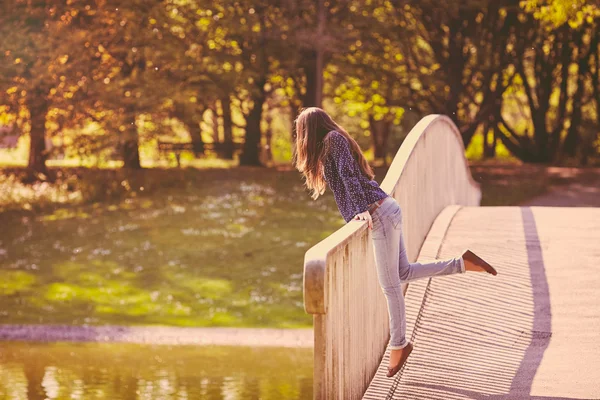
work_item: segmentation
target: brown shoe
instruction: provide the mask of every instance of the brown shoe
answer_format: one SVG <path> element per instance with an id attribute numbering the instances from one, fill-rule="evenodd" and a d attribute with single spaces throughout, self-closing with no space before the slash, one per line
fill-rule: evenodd
<path id="1" fill-rule="evenodd" d="M 463 260 L 468 261 L 482 268 L 484 271 L 489 273 L 493 275 L 497 275 L 497 272 L 494 267 L 493 267 L 488 263 L 478 256 L 471 251 L 470 250 L 466 250 L 463 254 L 462 256 Z"/>
<path id="2" fill-rule="evenodd" d="M 405 363 L 408 357 L 411 353 L 413 349 L 413 346 L 410 342 L 406 347 L 402 349 L 402 354 L 398 364 L 392 367 L 388 367 L 387 377 L 393 377 L 402 367 Z"/>

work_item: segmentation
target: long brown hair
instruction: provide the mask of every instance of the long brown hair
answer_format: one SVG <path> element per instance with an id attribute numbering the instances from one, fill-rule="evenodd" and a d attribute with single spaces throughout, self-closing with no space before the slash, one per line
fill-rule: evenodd
<path id="1" fill-rule="evenodd" d="M 361 172 L 370 179 L 374 179 L 374 173 L 363 154 L 357 142 L 322 109 L 315 107 L 310 107 L 302 110 L 295 122 L 295 142 L 293 158 L 293 163 L 296 169 L 304 175 L 306 187 L 312 192 L 311 197 L 316 199 L 325 192 L 326 184 L 323 173 L 324 161 L 329 150 L 329 132 L 336 131 L 343 135 L 348 141 L 354 158 L 360 167 Z"/>

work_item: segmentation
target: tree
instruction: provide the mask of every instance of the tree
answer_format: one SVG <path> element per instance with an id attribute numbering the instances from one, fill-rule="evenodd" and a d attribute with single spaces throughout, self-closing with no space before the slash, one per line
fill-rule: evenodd
<path id="1" fill-rule="evenodd" d="M 82 64 L 73 61 L 73 48 L 80 44 L 81 34 L 72 29 L 72 19 L 68 8 L 56 5 L 52 2 L 32 2 L 21 0 L 11 0 L 0 3 L 0 46 L 3 50 L 3 61 L 0 65 L 0 83 L 1 103 L 11 106 L 10 112 L 15 115 L 20 126 L 25 127 L 29 131 L 30 141 L 28 167 L 31 177 L 47 176 L 46 161 L 47 155 L 45 141 L 47 134 L 47 125 L 50 111 L 56 103 L 73 97 L 73 93 L 79 90 L 79 86 L 70 84 L 68 77 L 80 75 L 75 72 Z"/>
<path id="2" fill-rule="evenodd" d="M 172 95 L 177 106 L 177 117 L 185 119 L 192 138 L 199 148 L 202 141 L 198 124 L 205 110 L 210 109 L 216 115 L 220 104 L 222 112 L 224 136 L 222 156 L 228 159 L 233 159 L 234 147 L 231 114 L 231 102 L 230 97 L 242 83 L 245 74 L 240 74 L 245 68 L 241 61 L 239 43 L 226 36 L 230 31 L 235 30 L 239 23 L 231 14 L 235 5 L 229 8 L 212 7 L 214 3 L 200 0 L 187 2 L 184 6 L 178 5 L 177 14 L 172 16 L 174 25 L 174 32 L 183 46 L 173 61 L 169 79 L 177 83 L 178 91 Z M 186 114 L 182 114 L 184 109 Z"/>
<path id="3" fill-rule="evenodd" d="M 136 0 L 125 3 L 117 1 L 98 2 L 95 9 L 85 9 L 80 12 L 88 15 L 88 48 L 96 58 L 93 85 L 88 92 L 90 112 L 105 115 L 99 121 L 111 137 L 114 137 L 123 159 L 124 168 L 141 169 L 139 149 L 140 140 L 137 123 L 140 114 L 157 112 L 171 92 L 168 71 L 173 57 L 169 57 L 169 45 L 174 43 L 170 34 L 170 26 L 169 9 L 161 2 L 150 2 L 143 0 Z"/>
<path id="4" fill-rule="evenodd" d="M 460 129 L 465 147 L 469 144 L 477 129 L 493 117 L 493 111 L 502 103 L 502 96 L 511 80 L 508 69 L 513 53 L 520 51 L 515 46 L 515 41 L 519 34 L 519 0 L 492 1 L 484 0 L 471 0 L 458 2 L 449 2 L 443 6 L 431 1 L 395 1 L 394 15 L 398 20 L 397 29 L 391 31 L 391 40 L 400 48 L 401 60 L 407 70 L 403 79 L 409 91 L 408 98 L 401 100 L 407 105 L 423 113 L 439 113 L 449 115 Z"/>
<path id="5" fill-rule="evenodd" d="M 580 8 L 566 7 L 562 1 L 549 1 L 548 5 L 543 6 L 532 2 L 525 4 L 525 10 L 529 12 L 523 17 L 527 32 L 519 38 L 524 49 L 513 61 L 518 77 L 514 82 L 513 87 L 504 103 L 504 108 L 511 105 L 521 109 L 519 115 L 527 122 L 518 124 L 508 122 L 504 117 L 506 111 L 498 114 L 501 140 L 512 153 L 523 161 L 538 162 L 558 162 L 565 157 L 574 157 L 582 142 L 590 146 L 589 140 L 581 140 L 581 126 L 584 119 L 585 105 L 592 102 L 594 89 L 593 78 L 593 60 L 598 48 L 598 23 L 600 12 L 599 8 L 579 3 Z"/>
<path id="6" fill-rule="evenodd" d="M 370 7 L 350 7 L 351 13 L 346 17 L 349 24 L 359 32 L 348 45 L 350 51 L 333 53 L 333 66 L 329 73 L 331 83 L 335 90 L 334 102 L 342 107 L 349 116 L 361 116 L 361 127 L 368 130 L 374 149 L 374 158 L 386 160 L 386 156 L 389 151 L 388 141 L 393 125 L 399 125 L 404 114 L 408 94 L 406 78 L 406 67 L 402 62 L 403 57 L 395 37 L 391 38 L 387 31 L 399 21 L 395 17 L 392 4 L 387 1 L 371 2 Z"/>

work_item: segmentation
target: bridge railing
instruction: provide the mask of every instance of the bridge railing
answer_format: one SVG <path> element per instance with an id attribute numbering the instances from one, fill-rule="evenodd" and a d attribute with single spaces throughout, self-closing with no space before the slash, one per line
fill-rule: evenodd
<path id="1" fill-rule="evenodd" d="M 360 399 L 374 375 L 385 351 L 389 335 L 387 305 L 377 279 L 370 233 L 365 222 L 352 221 L 308 250 L 305 256 L 303 289 L 305 310 L 314 316 L 314 399 Z M 478 184 L 472 179 L 464 153 L 463 141 L 457 128 L 447 116 L 431 115 L 422 119 L 411 131 L 397 153 L 381 185 L 382 189 L 395 198 L 403 209 L 403 229 L 409 260 L 415 261 L 427 234 L 436 217 L 447 205 L 480 205 L 481 193 Z"/>

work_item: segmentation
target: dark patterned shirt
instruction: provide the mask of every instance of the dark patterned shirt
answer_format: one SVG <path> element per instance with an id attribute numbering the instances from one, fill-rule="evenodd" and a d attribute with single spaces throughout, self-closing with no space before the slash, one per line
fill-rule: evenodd
<path id="1" fill-rule="evenodd" d="M 362 172 L 358 163 L 353 157 L 349 142 L 342 134 L 336 131 L 332 131 L 326 136 L 329 140 L 330 146 L 329 152 L 324 163 L 324 173 L 326 181 L 332 191 L 339 210 L 346 223 L 350 221 L 358 214 L 368 210 L 370 204 L 388 196 L 379 186 L 377 182 L 368 178 Z"/>

